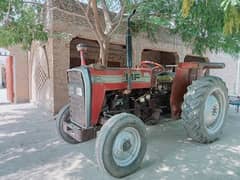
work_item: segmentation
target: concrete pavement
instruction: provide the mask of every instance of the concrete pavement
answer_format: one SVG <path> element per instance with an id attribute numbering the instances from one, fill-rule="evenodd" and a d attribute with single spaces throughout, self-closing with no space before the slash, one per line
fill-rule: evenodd
<path id="1" fill-rule="evenodd" d="M 72 180 L 108 180 L 115 179 L 101 171 L 96 163 L 95 154 L 95 140 L 76 145 L 70 145 L 63 142 L 57 135 L 55 126 L 55 122 L 51 116 L 40 109 L 30 104 L 20 104 L 18 105 L 0 105 L 0 179 L 18 180 L 22 179 L 47 180 L 61 179 Z M 222 138 L 216 142 L 206 145 L 196 143 L 187 138 L 181 121 L 175 121 L 147 127 L 148 137 L 148 147 L 146 155 L 140 169 L 135 173 L 125 178 L 127 180 L 180 180 L 184 179 L 189 180 L 240 180 L 240 113 L 236 113 L 233 109 L 230 109 L 228 117 Z"/>

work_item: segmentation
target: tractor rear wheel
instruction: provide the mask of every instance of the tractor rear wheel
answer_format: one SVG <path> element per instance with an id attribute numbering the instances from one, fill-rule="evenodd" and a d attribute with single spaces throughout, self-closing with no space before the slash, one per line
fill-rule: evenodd
<path id="1" fill-rule="evenodd" d="M 66 122 L 70 121 L 70 115 L 69 108 L 69 104 L 65 106 L 60 110 L 60 112 L 58 114 L 56 123 L 57 127 L 57 131 L 60 137 L 66 142 L 71 144 L 75 144 L 79 143 L 78 141 L 74 139 L 65 132 L 63 128 L 63 123 Z"/>
<path id="2" fill-rule="evenodd" d="M 182 116 L 184 126 L 188 134 L 192 139 L 201 143 L 209 143 L 214 141 L 220 137 L 225 120 L 227 115 L 228 105 L 228 92 L 225 83 L 220 78 L 212 76 L 207 76 L 195 81 L 188 87 L 188 91 L 184 96 L 184 101 L 182 107 L 182 111 L 181 118 Z"/>
<path id="3" fill-rule="evenodd" d="M 143 159 L 145 154 L 147 145 L 146 140 L 146 131 L 145 127 L 143 123 L 139 118 L 134 115 L 126 113 L 121 113 L 110 118 L 103 126 L 97 138 L 96 143 L 96 155 L 98 163 L 100 167 L 113 176 L 118 178 L 126 176 L 132 173 L 137 170 Z"/>

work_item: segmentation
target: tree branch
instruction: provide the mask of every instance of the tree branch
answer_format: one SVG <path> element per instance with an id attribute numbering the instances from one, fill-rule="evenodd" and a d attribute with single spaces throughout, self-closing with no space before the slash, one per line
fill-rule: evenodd
<path id="1" fill-rule="evenodd" d="M 110 30 L 111 32 L 112 26 L 112 22 L 109 11 L 107 7 L 106 2 L 105 0 L 101 0 L 102 8 L 103 8 L 103 12 L 105 23 L 105 27 L 106 25 L 105 30 L 105 34 L 107 34 Z"/>
<path id="2" fill-rule="evenodd" d="M 91 1 L 89 0 L 88 3 L 88 5 L 86 10 L 86 14 L 89 18 L 89 12 L 91 4 Z"/>
<path id="3" fill-rule="evenodd" d="M 94 17 L 95 24 L 96 30 L 101 40 L 102 39 L 103 39 L 105 35 L 104 35 L 102 27 L 100 24 L 101 20 L 99 16 L 97 4 L 96 0 L 90 0 L 92 1 L 91 6 L 92 4 L 92 9 Z"/>
<path id="4" fill-rule="evenodd" d="M 83 12 L 85 15 L 86 13 L 86 9 L 84 8 L 82 3 L 78 1 L 77 1 L 79 6 Z M 90 0 L 89 1 L 90 3 Z"/>
<path id="5" fill-rule="evenodd" d="M 117 18 L 113 24 L 112 27 L 111 31 L 108 33 L 108 36 L 111 37 L 116 30 L 117 30 L 120 25 L 122 21 L 125 8 L 125 4 L 123 4 L 121 3 L 122 6 L 120 11 L 116 17 L 117 17 Z M 122 2 L 121 0 L 120 2 Z"/>
<path id="6" fill-rule="evenodd" d="M 9 0 L 8 9 L 7 14 L 5 19 L 4 17 L 4 22 L 2 23 L 7 24 L 8 24 L 10 15 L 11 7 L 11 2 L 13 1 Z"/>
<path id="7" fill-rule="evenodd" d="M 52 7 L 51 10 L 57 10 L 66 14 L 73 16 L 80 17 L 85 19 L 87 18 L 83 15 L 77 13 L 71 12 L 68 11 L 57 7 Z"/>
<path id="8" fill-rule="evenodd" d="M 119 12 L 120 13 L 117 13 L 115 17 L 114 16 L 113 21 L 117 21 L 124 12 L 125 8 L 125 5 L 122 0 L 119 0 L 121 8 Z"/>
<path id="9" fill-rule="evenodd" d="M 92 2 L 92 0 L 88 0 L 88 4 L 86 8 L 86 10 L 83 6 L 82 3 L 78 2 L 80 3 L 78 3 L 80 7 L 83 11 L 85 15 L 85 18 L 90 27 L 94 32 L 98 41 L 100 41 L 100 37 L 96 29 L 97 29 L 94 24 L 91 20 L 91 17 L 89 16 L 91 4 Z"/>
<path id="10" fill-rule="evenodd" d="M 89 12 L 91 1 L 92 0 L 89 0 L 88 6 L 87 7 L 85 11 L 84 6 L 83 8 L 82 4 L 79 3 L 81 9 L 84 10 L 85 14 L 84 12 L 84 15 L 78 14 L 79 13 L 70 12 L 66 10 L 56 7 L 52 7 L 51 10 L 57 10 L 65 14 L 72 16 L 74 16 L 82 18 L 86 20 L 90 27 L 94 32 L 96 35 L 97 40 L 99 41 L 101 39 L 97 31 L 96 32 L 96 28 L 93 23 L 93 21 L 92 23 L 89 16 Z M 82 9 L 81 7 L 82 5 Z"/>

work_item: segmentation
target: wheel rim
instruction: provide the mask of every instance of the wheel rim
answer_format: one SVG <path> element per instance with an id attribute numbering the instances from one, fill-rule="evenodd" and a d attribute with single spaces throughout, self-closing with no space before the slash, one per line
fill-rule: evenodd
<path id="1" fill-rule="evenodd" d="M 119 132 L 114 141 L 112 151 L 113 158 L 115 162 L 118 166 L 125 167 L 129 165 L 134 162 L 134 161 L 137 157 L 140 151 L 141 145 L 141 138 L 139 133 L 138 130 L 132 127 L 126 127 Z"/>
<path id="2" fill-rule="evenodd" d="M 204 113 L 204 124 L 208 132 L 213 134 L 217 132 L 222 125 L 223 124 L 225 112 L 226 102 L 224 94 L 221 90 L 222 89 L 215 89 L 211 91 L 207 98 L 205 102 Z"/>

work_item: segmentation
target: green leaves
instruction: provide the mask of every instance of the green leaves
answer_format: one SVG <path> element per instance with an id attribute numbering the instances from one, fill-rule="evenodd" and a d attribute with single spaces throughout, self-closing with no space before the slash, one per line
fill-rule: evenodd
<path id="1" fill-rule="evenodd" d="M 153 40 L 156 40 L 156 32 L 158 31 L 159 27 L 160 26 L 170 28 L 172 25 L 172 19 L 174 16 L 178 4 L 175 0 L 171 1 L 161 0 L 147 0 L 145 1 L 137 1 L 137 3 L 133 4 L 129 7 L 131 7 L 129 11 L 131 11 L 131 9 L 137 8 L 137 13 L 134 17 L 133 19 L 134 21 L 133 30 L 135 33 L 142 32 L 147 32 L 149 38 Z"/>
<path id="2" fill-rule="evenodd" d="M 127 2 L 127 10 L 130 12 L 133 8 L 137 8 L 137 13 L 133 18 L 133 29 L 135 33 L 146 32 L 151 40 L 156 40 L 156 36 L 162 36 L 158 33 L 159 27 L 169 28 L 172 33 L 176 33 L 180 36 L 186 44 L 192 47 L 193 52 L 201 55 L 208 50 L 213 51 L 224 51 L 231 54 L 240 54 L 240 0 L 170 0 L 132 0 Z M 0 46 L 10 46 L 16 44 L 21 44 L 25 49 L 29 49 L 33 40 L 47 40 L 47 34 L 44 30 L 43 25 L 40 20 L 40 14 L 42 7 L 41 0 L 31 0 L 35 3 L 25 3 L 21 0 L 0 0 Z M 110 0 L 106 4 L 114 11 L 118 9 L 119 4 L 116 1 Z"/>
<path id="3" fill-rule="evenodd" d="M 211 1 L 205 0 L 201 1 L 191 0 L 182 0 L 182 15 L 183 17 L 187 17 L 189 14 L 192 8 L 199 6 L 199 4 L 206 3 L 206 5 L 207 5 L 212 2 L 216 3 L 215 4 L 216 9 L 217 8 L 221 7 L 222 11 L 223 9 L 224 20 L 223 31 L 225 35 L 229 34 L 238 33 L 240 29 L 240 0 L 222 0 L 221 3 L 218 1 Z M 208 6 L 206 8 L 210 7 L 210 8 L 212 7 Z"/>
<path id="4" fill-rule="evenodd" d="M 187 17 L 189 14 L 190 10 L 194 3 L 194 0 L 183 0 L 182 5 L 182 13 L 183 17 Z"/>
<path id="5" fill-rule="evenodd" d="M 240 0 L 223 0 L 221 4 L 221 6 L 224 10 L 224 26 L 223 30 L 225 34 L 233 34 L 234 32 L 239 33 L 240 29 Z"/>
<path id="6" fill-rule="evenodd" d="M 178 16 L 176 23 L 176 32 L 180 34 L 185 42 L 192 44 L 194 52 L 201 55 L 203 53 L 207 50 L 214 51 L 224 51 L 231 54 L 237 54 L 240 52 L 239 31 L 239 25 L 240 17 L 238 13 L 240 13 L 239 9 L 237 10 L 234 8 L 238 8 L 239 0 L 225 0 L 220 3 L 219 4 L 219 0 L 205 0 L 201 1 L 195 1 L 191 8 L 187 17 L 182 16 Z"/>
<path id="7" fill-rule="evenodd" d="M 236 54 L 240 53 L 240 37 L 239 33 L 240 25 L 239 9 L 240 5 L 239 0 L 203 0 L 199 1 L 195 0 L 174 0 L 170 1 L 164 0 L 151 0 L 147 1 L 137 1 L 140 2 L 134 5 L 137 7 L 138 16 L 135 18 L 134 27 L 135 32 L 146 32 L 152 40 L 157 36 L 162 36 L 158 32 L 160 26 L 169 28 L 171 32 L 179 35 L 185 43 L 193 49 L 193 53 L 201 55 L 208 50 L 217 52 L 222 51 L 232 54 Z"/>
<path id="8" fill-rule="evenodd" d="M 30 49 L 33 40 L 39 40 L 43 41 L 47 40 L 47 34 L 44 30 L 43 25 L 40 20 L 40 11 L 43 5 L 39 4 L 35 4 L 37 1 L 33 4 L 24 4 L 22 0 L 10 0 L 12 1 L 1 0 L 0 5 L 0 19 L 2 23 L 0 25 L 0 46 L 5 47 L 18 44 L 21 44 L 24 49 Z"/>
<path id="9" fill-rule="evenodd" d="M 216 4 L 218 0 L 212 0 L 207 3 L 204 1 L 199 1 L 192 6 L 187 17 L 183 17 L 180 13 L 177 17 L 175 22 L 176 26 L 175 32 L 179 33 L 184 41 L 191 44 L 193 49 L 193 52 L 202 55 L 207 49 L 216 51 L 220 50 L 219 41 L 223 35 L 222 33 L 223 21 L 223 13 L 220 7 L 219 8 Z"/>

